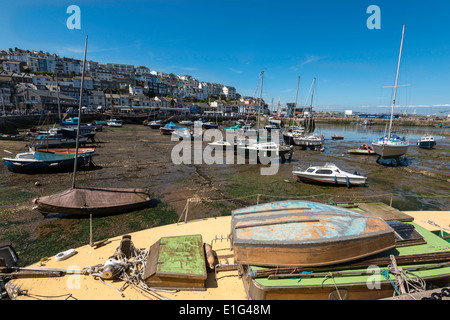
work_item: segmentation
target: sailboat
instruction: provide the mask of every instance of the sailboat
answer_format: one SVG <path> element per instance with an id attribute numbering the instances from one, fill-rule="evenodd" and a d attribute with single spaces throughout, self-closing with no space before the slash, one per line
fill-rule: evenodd
<path id="1" fill-rule="evenodd" d="M 294 110 L 292 118 L 292 124 L 284 131 L 283 132 L 283 139 L 285 143 L 291 145 L 295 145 L 294 137 L 299 137 L 303 135 L 305 131 L 305 128 L 301 126 L 297 125 L 298 126 L 294 126 L 295 119 L 295 108 Z M 298 94 L 300 81 L 300 76 L 299 75 L 298 80 L 297 89 L 295 103 L 295 107 L 296 109 L 297 105 Z M 280 104 L 279 102 L 278 106 L 278 108 Z"/>
<path id="2" fill-rule="evenodd" d="M 37 209 L 44 215 L 51 213 L 62 213 L 76 215 L 87 215 L 85 216 L 114 214 L 137 210 L 149 206 L 151 199 L 147 189 L 136 189 L 132 188 L 128 189 L 112 188 L 81 188 L 75 186 L 76 178 L 77 166 L 74 165 L 72 188 L 57 194 L 36 198 L 32 200 L 34 205 L 33 209 Z M 74 158 L 77 158 L 79 146 L 82 100 L 80 98 L 79 105 L 78 125 L 76 144 L 76 149 Z M 83 97 L 83 90 L 88 36 L 86 37 L 80 94 Z"/>
<path id="3" fill-rule="evenodd" d="M 323 135 L 319 135 L 313 132 L 313 125 L 314 127 L 312 115 L 308 115 L 305 119 L 305 123 L 306 131 L 301 135 L 297 136 L 293 136 L 294 144 L 300 146 L 304 149 L 308 147 L 313 149 L 320 148 L 324 142 L 324 138 Z M 315 77 L 313 81 L 310 108 L 310 113 L 312 110 L 313 98 L 314 94 L 314 90 L 316 79 Z"/>
<path id="4" fill-rule="evenodd" d="M 257 126 L 256 139 L 248 139 L 248 143 L 244 144 L 240 144 L 238 143 L 236 148 L 238 154 L 244 155 L 247 157 L 253 154 L 257 154 L 259 158 L 272 158 L 280 159 L 283 163 L 286 159 L 286 155 L 290 154 L 289 160 L 291 158 L 293 150 L 291 146 L 284 145 L 280 145 L 279 142 L 273 142 L 275 141 L 268 142 L 266 141 L 264 142 L 260 140 L 260 113 L 262 106 L 262 93 L 264 70 L 261 73 L 261 85 L 260 102 L 261 104 L 259 108 Z"/>
<path id="5" fill-rule="evenodd" d="M 398 60 L 394 90 L 393 103 L 392 103 L 389 127 L 388 131 L 386 135 L 373 142 L 372 145 L 376 154 L 379 155 L 377 162 L 382 158 L 387 159 L 394 159 L 398 162 L 400 156 L 404 155 L 407 152 L 409 145 L 408 141 L 403 137 L 402 138 L 392 133 L 392 128 L 393 114 L 396 101 L 399 71 L 401 59 L 405 29 L 405 25 L 403 25 L 402 37 L 401 42 L 399 55 Z"/>

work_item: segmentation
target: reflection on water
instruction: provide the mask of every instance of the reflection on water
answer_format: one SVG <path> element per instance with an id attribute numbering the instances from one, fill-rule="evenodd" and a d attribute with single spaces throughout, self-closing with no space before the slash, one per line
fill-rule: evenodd
<path id="1" fill-rule="evenodd" d="M 447 166 L 450 154 L 450 128 L 438 128 L 434 127 L 430 128 L 418 127 L 403 127 L 395 126 L 392 131 L 400 137 L 406 137 L 410 144 L 410 146 L 406 155 L 410 164 L 413 163 L 415 167 L 436 171 L 444 170 L 448 172 Z M 315 133 L 324 135 L 326 140 L 324 152 L 328 154 L 345 154 L 347 149 L 356 148 L 364 144 L 371 145 L 373 141 L 384 135 L 387 129 L 383 126 L 377 125 L 369 126 L 355 125 L 321 124 L 317 124 Z M 427 133 L 434 136 L 437 144 L 434 150 L 421 149 L 416 145 L 419 138 Z M 331 141 L 331 137 L 336 134 L 344 136 L 344 140 Z"/>
<path id="2" fill-rule="evenodd" d="M 376 125 L 371 126 L 355 125 L 320 124 L 316 124 L 316 132 L 324 135 L 326 139 L 331 139 L 331 136 L 335 134 L 344 136 L 345 140 L 349 141 L 365 143 L 370 143 L 374 140 L 382 136 L 388 131 L 384 126 Z M 436 141 L 443 140 L 450 140 L 444 135 L 450 136 L 450 128 L 439 128 L 431 127 L 433 128 L 413 127 L 399 127 L 395 126 L 392 131 L 399 136 L 404 136 L 409 140 L 410 144 L 415 144 L 421 136 L 428 133 L 435 136 Z"/>

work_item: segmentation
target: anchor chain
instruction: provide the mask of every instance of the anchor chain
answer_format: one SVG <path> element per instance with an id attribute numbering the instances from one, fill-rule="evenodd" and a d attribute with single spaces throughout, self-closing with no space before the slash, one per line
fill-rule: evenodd
<path id="1" fill-rule="evenodd" d="M 425 297 L 421 299 L 423 300 L 442 300 L 443 297 L 450 297 L 450 288 L 443 288 L 442 287 L 441 292 L 435 292 L 430 295 L 430 297 Z"/>

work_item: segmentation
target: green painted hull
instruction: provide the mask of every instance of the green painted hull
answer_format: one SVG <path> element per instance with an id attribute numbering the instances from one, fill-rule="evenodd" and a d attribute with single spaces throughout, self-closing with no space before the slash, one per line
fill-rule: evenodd
<path id="1" fill-rule="evenodd" d="M 253 278 L 248 274 L 255 271 L 259 272 L 269 269 L 264 267 L 254 266 L 245 266 L 246 275 L 244 281 L 248 289 L 250 297 L 255 300 L 268 299 L 339 299 L 378 299 L 391 297 L 398 292 L 399 288 L 394 287 L 396 277 L 391 273 L 386 273 L 388 265 L 380 265 L 373 269 L 364 268 L 342 269 L 323 269 L 314 272 L 306 271 L 294 273 L 288 277 L 278 277 L 273 275 Z M 415 224 L 411 223 L 423 236 L 426 243 L 412 246 L 398 247 L 373 256 L 371 258 L 389 257 L 391 254 L 395 257 L 423 254 L 450 252 L 450 243 L 439 236 Z M 413 263 L 398 266 L 410 271 L 428 284 L 432 283 L 441 286 L 450 286 L 450 261 L 439 261 L 441 262 Z M 388 280 L 385 275 L 389 276 Z"/>

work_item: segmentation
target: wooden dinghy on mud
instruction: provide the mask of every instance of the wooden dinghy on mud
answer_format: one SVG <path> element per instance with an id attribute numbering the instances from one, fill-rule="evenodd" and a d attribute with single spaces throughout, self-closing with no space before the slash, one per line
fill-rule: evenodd
<path id="1" fill-rule="evenodd" d="M 107 188 L 82 188 L 76 187 L 53 195 L 36 198 L 31 201 L 35 205 L 34 209 L 38 209 L 41 213 L 45 215 L 49 213 L 62 213 L 74 215 L 104 215 L 128 212 L 141 209 L 149 206 L 151 199 L 147 189 L 129 189 Z"/>
<path id="2" fill-rule="evenodd" d="M 390 249 L 395 246 L 395 239 L 394 230 L 381 218 L 333 206 L 305 201 L 296 201 L 292 200 L 268 203 L 234 210 L 232 214 L 232 237 L 235 261 L 240 264 L 267 266 L 318 266 L 336 264 L 358 259 Z"/>

